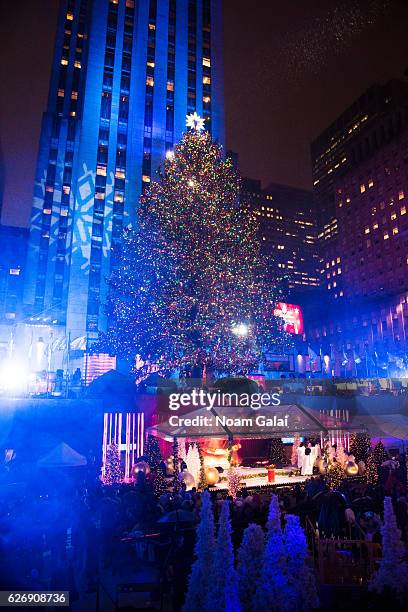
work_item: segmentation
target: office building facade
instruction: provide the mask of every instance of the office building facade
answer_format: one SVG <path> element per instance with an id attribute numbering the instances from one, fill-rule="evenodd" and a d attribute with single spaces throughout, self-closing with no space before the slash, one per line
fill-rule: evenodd
<path id="1" fill-rule="evenodd" d="M 155 178 L 156 172 L 166 155 L 186 130 L 186 115 L 195 111 L 205 119 L 205 124 L 215 140 L 223 141 L 223 114 L 221 20 L 222 3 L 217 0 L 63 0 L 60 9 L 47 110 L 44 115 L 38 159 L 30 233 L 26 284 L 24 299 L 28 313 L 36 314 L 50 310 L 72 339 L 85 335 L 91 342 L 105 326 L 106 278 L 116 263 L 123 227 L 137 223 L 137 209 L 139 196 Z"/>
<path id="2" fill-rule="evenodd" d="M 261 247 L 261 253 L 272 277 L 281 278 L 284 289 L 288 296 L 293 296 L 296 300 L 297 294 L 315 288 L 319 285 L 318 262 L 318 256 L 316 247 L 317 231 L 312 192 L 274 183 L 270 184 L 266 189 L 262 189 L 259 180 L 243 179 L 243 197 L 248 204 L 249 210 L 256 215 L 259 221 L 259 236 Z"/>

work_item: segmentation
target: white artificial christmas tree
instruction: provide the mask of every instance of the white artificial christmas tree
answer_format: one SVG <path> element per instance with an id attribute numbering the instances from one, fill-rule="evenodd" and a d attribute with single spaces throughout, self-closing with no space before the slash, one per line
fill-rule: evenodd
<path id="1" fill-rule="evenodd" d="M 210 584 L 210 569 L 213 565 L 213 559 L 215 544 L 215 532 L 214 519 L 210 495 L 207 490 L 201 496 L 202 504 L 199 522 L 196 533 L 196 540 L 194 552 L 195 558 L 189 579 L 185 603 L 183 607 L 183 612 L 200 612 L 205 610 Z"/>
<path id="2" fill-rule="evenodd" d="M 291 459 L 291 465 L 295 467 L 297 467 L 298 463 L 298 451 L 297 453 L 300 443 L 300 438 L 297 434 L 294 436 L 294 440 L 292 448 Z"/>
<path id="3" fill-rule="evenodd" d="M 241 609 L 238 592 L 238 576 L 234 566 L 234 554 L 231 536 L 231 530 L 229 506 L 229 501 L 225 500 L 222 505 L 219 521 L 218 531 L 212 566 L 211 577 L 211 582 L 208 591 L 206 612 L 240 612 Z M 202 609 L 196 606 L 196 612 Z"/>
<path id="4" fill-rule="evenodd" d="M 267 526 L 267 535 L 265 548 L 263 558 L 261 574 L 257 587 L 254 599 L 254 609 L 258 612 L 293 612 L 293 605 L 295 597 L 294 589 L 290 587 L 287 575 L 286 558 L 284 549 L 279 506 L 277 495 L 272 495 L 270 505 Z"/>
<path id="5" fill-rule="evenodd" d="M 337 447 L 336 454 L 336 458 L 338 463 L 344 468 L 349 460 L 349 458 L 347 454 L 344 449 L 343 445 L 340 442 Z"/>
<path id="6" fill-rule="evenodd" d="M 405 554 L 405 548 L 401 540 L 401 533 L 397 526 L 396 518 L 393 509 L 391 497 L 385 497 L 384 502 L 384 522 L 381 529 L 382 539 L 382 557 L 378 571 L 374 575 L 369 585 L 369 590 L 380 593 L 389 589 L 400 596 L 408 594 L 408 565 L 404 558 Z"/>
<path id="7" fill-rule="evenodd" d="M 241 487 L 241 476 L 238 468 L 232 467 L 228 469 L 227 474 L 228 494 L 235 500 L 239 491 Z"/>
<path id="8" fill-rule="evenodd" d="M 287 573 L 289 584 L 293 588 L 295 599 L 295 605 L 294 609 L 299 612 L 307 612 L 319 607 L 319 601 L 317 593 L 314 573 L 312 568 L 308 564 L 308 550 L 306 537 L 303 529 L 300 524 L 299 517 L 294 515 L 287 515 L 283 539 L 287 566 Z"/>
<path id="9" fill-rule="evenodd" d="M 259 525 L 252 523 L 244 530 L 243 537 L 238 553 L 238 578 L 239 594 L 242 610 L 245 612 L 252 612 L 253 608 L 253 601 L 258 583 L 261 573 L 265 542 L 265 536 L 263 530 Z"/>
<path id="10" fill-rule="evenodd" d="M 185 462 L 187 465 L 187 456 L 185 439 L 183 438 L 179 438 L 177 439 L 178 445 L 178 455 L 180 460 Z"/>
<path id="11" fill-rule="evenodd" d="M 196 487 L 198 486 L 200 478 L 200 473 L 201 465 L 199 451 L 198 446 L 194 443 L 189 446 L 186 457 L 185 461 L 187 465 L 187 469 L 190 474 L 194 477 Z"/>

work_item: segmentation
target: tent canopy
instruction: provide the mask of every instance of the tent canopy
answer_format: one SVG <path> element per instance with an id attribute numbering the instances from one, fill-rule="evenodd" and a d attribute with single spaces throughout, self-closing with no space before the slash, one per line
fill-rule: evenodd
<path id="1" fill-rule="evenodd" d="M 39 459 L 37 463 L 38 467 L 50 468 L 71 467 L 79 467 L 87 465 L 87 461 L 85 457 L 76 451 L 67 444 L 63 442 L 58 445 L 46 455 Z"/>

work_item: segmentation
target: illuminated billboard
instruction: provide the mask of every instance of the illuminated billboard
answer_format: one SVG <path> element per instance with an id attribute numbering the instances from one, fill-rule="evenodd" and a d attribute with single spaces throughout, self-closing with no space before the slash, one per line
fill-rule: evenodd
<path id="1" fill-rule="evenodd" d="M 302 310 L 299 305 L 290 304 L 282 302 L 278 302 L 273 312 L 275 316 L 283 318 L 284 322 L 284 329 L 287 333 L 296 334 L 303 334 L 304 330 Z"/>

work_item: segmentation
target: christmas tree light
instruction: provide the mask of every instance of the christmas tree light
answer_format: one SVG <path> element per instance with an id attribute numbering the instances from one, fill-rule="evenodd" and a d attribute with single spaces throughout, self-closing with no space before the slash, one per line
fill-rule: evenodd
<path id="1" fill-rule="evenodd" d="M 105 474 L 103 478 L 104 484 L 109 486 L 111 485 L 120 483 L 122 480 L 122 474 L 120 460 L 120 456 L 118 447 L 115 443 L 111 443 L 107 448 L 105 470 Z"/>
<path id="2" fill-rule="evenodd" d="M 158 497 L 167 491 L 167 485 L 164 473 L 160 465 L 163 459 L 160 450 L 158 440 L 153 436 L 149 434 L 147 442 L 146 453 L 147 462 L 150 467 L 151 473 L 153 477 L 153 488 L 155 493 Z"/>
<path id="3" fill-rule="evenodd" d="M 117 268 L 110 276 L 107 312 L 110 323 L 108 333 L 100 338 L 101 346 L 120 357 L 134 361 L 137 354 L 169 371 L 186 363 L 210 363 L 214 369 L 230 373 L 245 372 L 257 366 L 261 352 L 268 349 L 285 350 L 290 343 L 279 319 L 273 315 L 275 303 L 283 299 L 277 283 L 266 282 L 266 267 L 261 259 L 257 221 L 239 201 L 240 179 L 230 160 L 224 160 L 222 146 L 212 143 L 209 132 L 201 132 L 196 128 L 186 133 L 174 150 L 174 154 L 165 160 L 157 182 L 152 182 L 149 189 L 141 198 L 138 213 L 138 228 L 126 230 Z"/>

